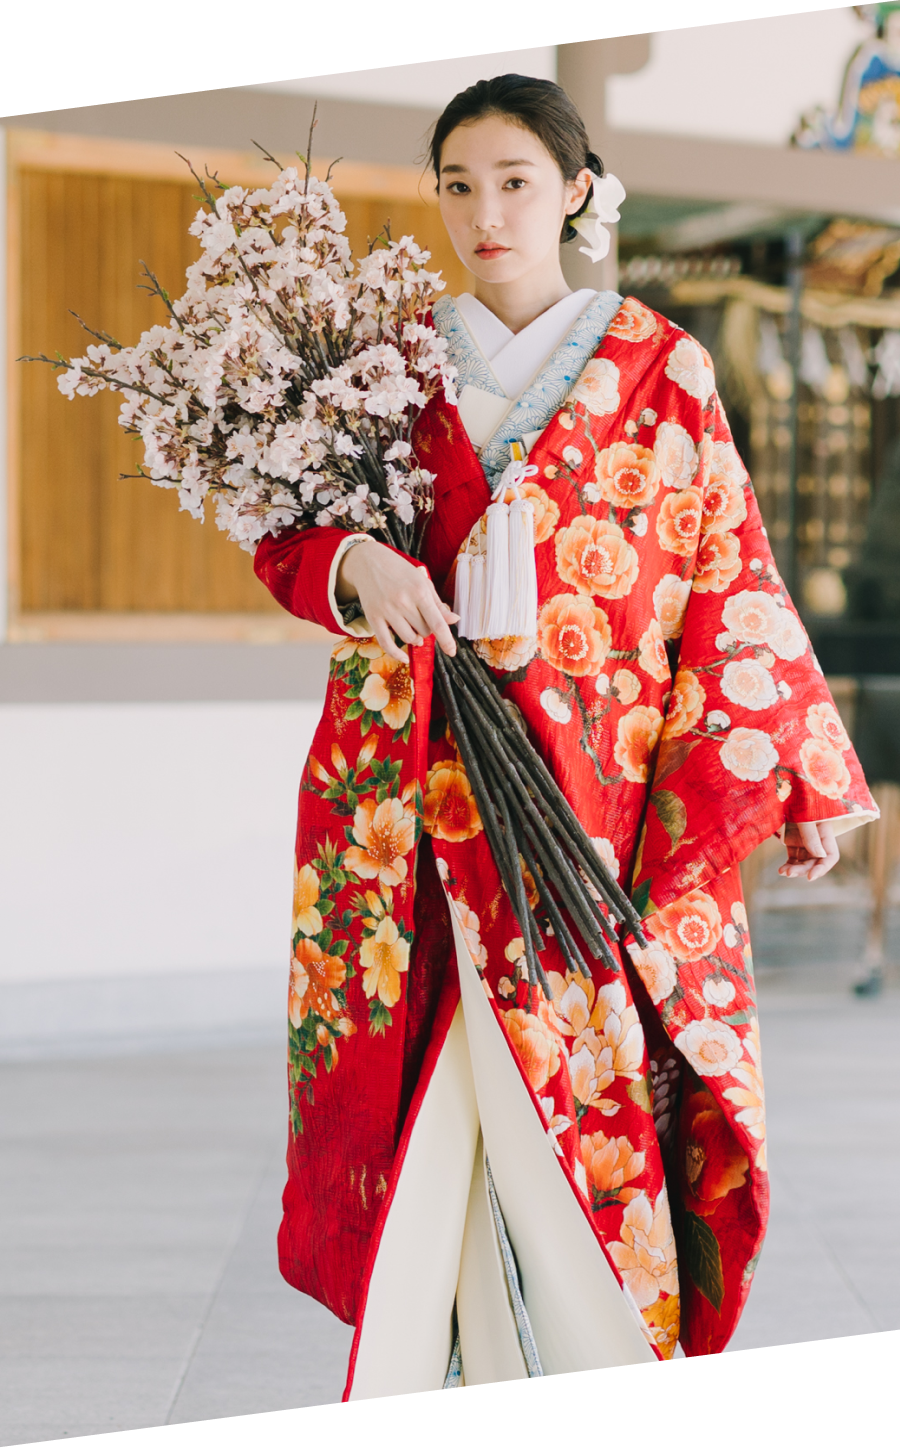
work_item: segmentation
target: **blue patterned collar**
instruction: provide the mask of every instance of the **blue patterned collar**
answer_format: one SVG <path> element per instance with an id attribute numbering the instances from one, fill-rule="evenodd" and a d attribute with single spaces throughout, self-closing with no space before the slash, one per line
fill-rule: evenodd
<path id="1" fill-rule="evenodd" d="M 623 299 L 614 291 L 599 292 L 577 318 L 569 332 L 515 402 L 481 452 L 480 459 L 489 483 L 498 476 L 510 459 L 510 444 L 545 428 L 562 405 L 587 363 L 595 353 Z M 453 298 L 445 295 L 433 307 L 435 329 L 447 340 L 449 359 L 458 371 L 458 388 L 470 385 L 493 395 L 503 397 L 505 393 L 468 330 Z"/>

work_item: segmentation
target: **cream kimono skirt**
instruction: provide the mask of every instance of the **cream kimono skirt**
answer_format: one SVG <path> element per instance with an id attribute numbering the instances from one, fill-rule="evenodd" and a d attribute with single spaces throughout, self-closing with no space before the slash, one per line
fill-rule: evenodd
<path id="1" fill-rule="evenodd" d="M 451 910 L 462 997 L 413 1129 L 373 1268 L 359 1341 L 351 1400 L 439 1389 L 460 1381 L 468 1385 L 657 1360 L 638 1309 L 616 1277 L 555 1154 L 552 1138 L 541 1124 Z M 461 1375 L 450 1367 L 461 1356 Z"/>

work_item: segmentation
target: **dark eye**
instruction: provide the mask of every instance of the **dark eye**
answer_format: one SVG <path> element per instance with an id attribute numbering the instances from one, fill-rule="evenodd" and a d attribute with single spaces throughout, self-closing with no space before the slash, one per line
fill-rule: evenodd
<path id="1" fill-rule="evenodd" d="M 451 194 L 460 195 L 466 194 L 469 190 L 467 184 L 457 180 L 456 182 L 450 183 L 447 189 Z"/>
<path id="2" fill-rule="evenodd" d="M 525 178 L 519 177 L 512 177 L 514 178 L 509 178 L 505 184 L 506 187 L 516 189 L 521 189 L 526 183 Z"/>

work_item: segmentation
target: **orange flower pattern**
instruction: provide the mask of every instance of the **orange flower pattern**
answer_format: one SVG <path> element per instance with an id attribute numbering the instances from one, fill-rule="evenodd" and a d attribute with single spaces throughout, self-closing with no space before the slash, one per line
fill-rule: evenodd
<path id="1" fill-rule="evenodd" d="M 629 593 L 638 575 L 638 559 L 636 550 L 625 538 L 622 529 L 615 524 L 587 516 L 575 518 L 571 525 L 558 531 L 555 542 L 558 574 L 563 582 L 574 587 L 577 593 L 611 599 L 623 597 Z"/>
<path id="2" fill-rule="evenodd" d="M 625 780 L 637 783 L 644 783 L 648 776 L 648 764 L 662 733 L 663 717 L 660 711 L 653 706 L 643 706 L 639 705 L 630 710 L 619 722 L 617 739 L 614 751 L 615 760 L 622 770 Z"/>
<path id="3" fill-rule="evenodd" d="M 409 719 L 412 707 L 412 687 L 409 666 L 385 654 L 372 662 L 360 695 L 362 702 L 374 713 L 380 713 L 385 723 L 395 730 L 401 730 Z"/>
<path id="4" fill-rule="evenodd" d="M 424 805 L 424 828 L 427 833 L 439 839 L 457 843 L 471 838 L 483 829 L 475 798 L 464 767 L 459 761 L 442 760 L 431 768 L 427 777 Z"/>
<path id="5" fill-rule="evenodd" d="M 722 936 L 723 928 L 720 913 L 715 900 L 702 890 L 696 890 L 662 909 L 648 921 L 648 928 L 661 945 L 678 961 L 697 961 L 710 954 Z"/>
<path id="6" fill-rule="evenodd" d="M 680 491 L 669 493 L 664 497 L 658 514 L 656 527 L 661 547 L 667 552 L 684 557 L 690 557 L 696 553 L 703 514 L 703 500 L 701 492 L 694 486 Z"/>
<path id="7" fill-rule="evenodd" d="M 663 733 L 663 737 L 668 738 L 680 737 L 695 727 L 703 715 L 706 695 L 698 676 L 689 669 L 681 669 L 676 676 L 668 705 Z"/>
<path id="8" fill-rule="evenodd" d="M 362 879 L 379 879 L 382 885 L 394 886 L 406 879 L 408 868 L 406 857 L 412 849 L 415 839 L 415 813 L 399 799 L 393 798 L 378 804 L 372 799 L 363 800 L 354 813 L 352 831 L 354 842 L 345 854 L 345 867 Z"/>
<path id="9" fill-rule="evenodd" d="M 637 507 L 644 507 L 654 499 L 659 487 L 660 477 L 658 464 L 652 450 L 637 444 L 619 442 L 606 449 L 598 455 L 595 471 L 595 482 L 601 498 L 618 509 L 627 510 Z"/>
<path id="10" fill-rule="evenodd" d="M 551 666 L 565 674 L 577 678 L 599 674 L 611 646 L 611 632 L 606 614 L 584 597 L 561 594 L 550 599 L 541 610 L 538 621 L 538 637 L 541 654 Z"/>

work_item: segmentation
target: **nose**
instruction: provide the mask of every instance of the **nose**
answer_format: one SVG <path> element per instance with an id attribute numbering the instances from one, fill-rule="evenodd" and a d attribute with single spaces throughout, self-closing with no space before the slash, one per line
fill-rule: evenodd
<path id="1" fill-rule="evenodd" d="M 471 225 L 474 230 L 484 232 L 489 232 L 499 229 L 503 224 L 503 218 L 502 209 L 495 197 L 488 193 L 476 197 L 472 213 Z"/>

